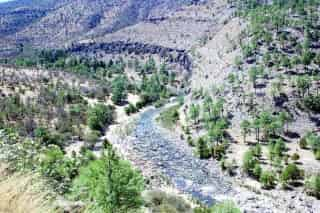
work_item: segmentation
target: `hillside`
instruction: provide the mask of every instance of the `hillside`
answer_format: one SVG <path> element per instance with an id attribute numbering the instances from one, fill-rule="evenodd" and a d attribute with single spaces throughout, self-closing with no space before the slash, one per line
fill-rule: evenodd
<path id="1" fill-rule="evenodd" d="M 134 25 L 136 30 L 142 30 L 147 28 L 151 30 L 150 25 L 154 28 L 160 30 L 166 28 L 170 31 L 170 27 L 176 31 L 173 35 L 178 36 L 184 33 L 182 29 L 188 19 L 188 24 L 194 23 L 200 24 L 199 29 L 204 32 L 203 26 L 208 26 L 207 19 L 213 14 L 208 14 L 204 17 L 198 16 L 194 16 L 184 17 L 183 13 L 194 13 L 196 8 L 189 7 L 188 5 L 199 5 L 204 4 L 200 1 L 188 0 L 171 1 L 167 0 L 155 0 L 141 1 L 121 0 L 105 1 L 95 0 L 91 1 L 81 0 L 75 1 L 41 1 L 41 5 L 34 1 L 25 1 L 11 2 L 0 5 L 2 23 L 5 23 L 0 31 L 0 36 L 12 44 L 21 43 L 45 47 L 62 47 L 73 42 L 78 42 L 78 40 L 102 37 L 106 35 L 113 37 L 119 37 L 118 39 L 124 41 L 128 40 L 126 32 L 118 32 L 127 28 L 131 31 L 130 27 Z M 151 37 L 153 30 L 148 33 L 144 32 L 147 36 Z M 150 43 L 146 39 L 143 43 Z M 131 35 L 131 39 L 137 36 Z M 18 12 L 21 16 L 16 16 Z M 123 38 L 118 36 L 123 34 Z M 177 26 L 168 26 L 168 24 L 173 25 Z M 119 33 L 113 35 L 116 31 Z M 193 35 L 189 31 L 188 34 Z M 156 22 L 158 26 L 154 25 Z M 181 15 L 177 12 L 180 11 Z"/>

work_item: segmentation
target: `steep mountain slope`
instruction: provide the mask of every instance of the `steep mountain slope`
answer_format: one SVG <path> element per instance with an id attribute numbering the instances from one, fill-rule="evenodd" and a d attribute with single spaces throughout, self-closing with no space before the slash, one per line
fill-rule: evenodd
<path id="1" fill-rule="evenodd" d="M 37 21 L 46 15 L 51 11 L 64 4 L 68 2 L 68 0 L 57 0 L 59 1 L 49 0 L 42 1 L 36 0 L 24 0 L 20 1 L 14 1 L 0 4 L 0 33 L 1 37 L 4 36 L 12 35 L 24 29 L 24 28 Z"/>
<path id="2" fill-rule="evenodd" d="M 205 1 L 193 0 L 180 0 L 176 1 L 166 0 L 114 0 L 110 1 L 100 0 L 76 0 L 46 1 L 26 0 L 24 1 L 15 1 L 0 5 L 0 19 L 2 24 L 0 28 L 0 36 L 4 42 L 13 44 L 20 43 L 29 44 L 39 47 L 61 47 L 68 43 L 77 41 L 83 38 L 91 38 L 102 37 L 138 23 L 154 21 L 163 21 L 168 14 L 185 6 L 199 4 L 203 4 Z M 192 20 L 188 20 L 188 24 L 192 23 Z"/>

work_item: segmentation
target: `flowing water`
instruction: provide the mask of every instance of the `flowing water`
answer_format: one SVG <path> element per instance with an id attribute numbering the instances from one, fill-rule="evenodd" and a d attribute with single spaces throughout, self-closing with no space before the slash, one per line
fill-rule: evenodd
<path id="1" fill-rule="evenodd" d="M 192 149 L 188 146 L 186 142 L 182 140 L 177 136 L 159 126 L 155 120 L 155 118 L 159 113 L 160 109 L 150 109 L 142 114 L 132 134 L 133 138 L 131 142 L 134 150 L 146 161 L 151 162 L 161 171 L 178 190 L 190 195 L 195 199 L 205 204 L 210 205 L 214 204 L 217 196 L 224 196 L 228 195 L 232 192 L 231 185 L 226 181 L 219 168 L 216 162 L 212 160 L 201 160 L 196 156 L 193 153 Z"/>

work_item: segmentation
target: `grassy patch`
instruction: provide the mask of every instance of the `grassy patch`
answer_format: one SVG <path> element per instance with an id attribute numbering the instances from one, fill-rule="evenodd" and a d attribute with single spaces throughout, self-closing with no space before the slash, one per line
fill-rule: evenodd
<path id="1" fill-rule="evenodd" d="M 164 111 L 160 113 L 159 117 L 156 119 L 166 128 L 170 128 L 174 127 L 179 119 L 179 113 L 178 111 L 180 107 L 180 105 L 175 105 L 171 107 L 170 107 Z"/>

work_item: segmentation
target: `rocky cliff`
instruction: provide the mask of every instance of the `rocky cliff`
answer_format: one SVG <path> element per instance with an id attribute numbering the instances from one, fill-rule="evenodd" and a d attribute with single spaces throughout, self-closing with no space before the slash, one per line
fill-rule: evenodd
<path id="1" fill-rule="evenodd" d="M 133 43 L 120 41 L 115 42 L 105 43 L 95 43 L 77 44 L 73 44 L 68 50 L 69 52 L 74 53 L 84 54 L 89 53 L 94 53 L 98 51 L 101 51 L 106 54 L 121 54 L 125 53 L 139 55 L 145 55 L 149 54 L 158 55 L 162 58 L 166 59 L 168 63 L 177 63 L 187 71 L 191 71 L 192 62 L 188 54 L 185 50 L 170 48 L 156 45 L 140 43 L 138 42 Z"/>

